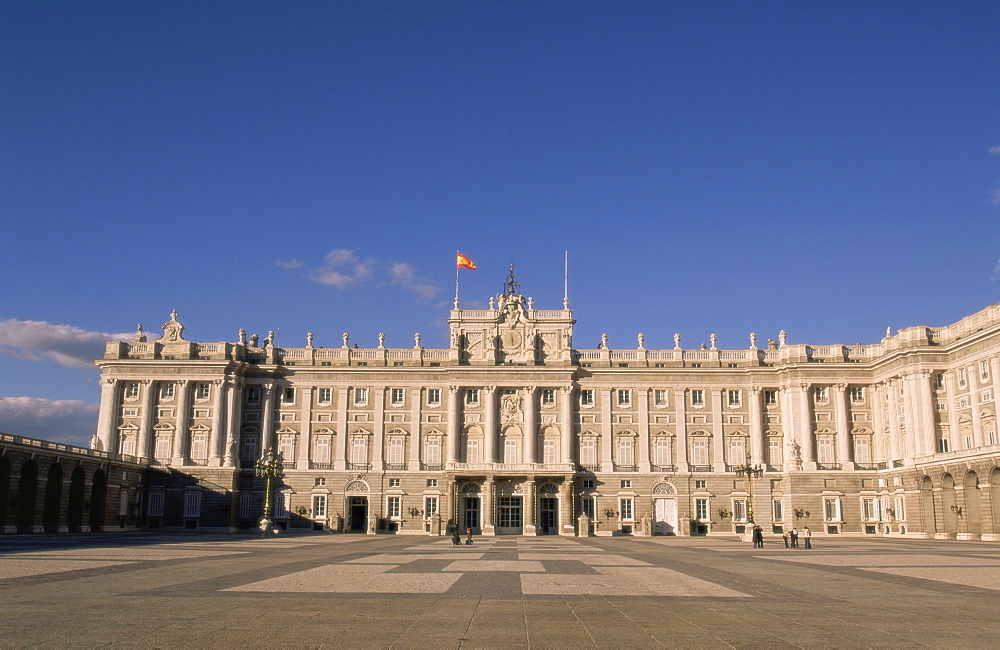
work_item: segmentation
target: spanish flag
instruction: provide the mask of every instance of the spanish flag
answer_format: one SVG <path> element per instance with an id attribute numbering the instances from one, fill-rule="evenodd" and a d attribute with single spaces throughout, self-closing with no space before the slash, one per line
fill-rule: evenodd
<path id="1" fill-rule="evenodd" d="M 456 269 L 463 268 L 471 270 L 476 270 L 476 265 L 471 259 L 460 253 L 457 253 Z"/>

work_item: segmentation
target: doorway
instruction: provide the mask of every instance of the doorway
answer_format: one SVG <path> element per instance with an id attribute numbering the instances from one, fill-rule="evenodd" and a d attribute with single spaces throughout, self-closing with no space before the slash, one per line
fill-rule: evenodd
<path id="1" fill-rule="evenodd" d="M 558 499 L 549 497 L 539 498 L 539 525 L 538 534 L 544 535 L 547 534 L 554 534 L 558 533 L 557 520 L 558 522 Z"/>
<path id="2" fill-rule="evenodd" d="M 349 498 L 349 532 L 365 532 L 367 522 L 368 508 L 368 501 L 367 497 L 361 496 L 353 496 Z"/>
<path id="3" fill-rule="evenodd" d="M 467 529 L 471 528 L 474 534 L 480 534 L 480 497 L 464 497 L 463 511 L 461 529 L 460 531 L 463 535 Z"/>
<path id="4" fill-rule="evenodd" d="M 497 525 L 496 532 L 500 535 L 518 535 L 522 534 L 522 498 L 518 496 L 500 496 L 497 502 Z"/>
<path id="5" fill-rule="evenodd" d="M 653 535 L 676 535 L 678 523 L 677 504 L 675 499 L 659 498 L 654 500 L 654 510 Z"/>

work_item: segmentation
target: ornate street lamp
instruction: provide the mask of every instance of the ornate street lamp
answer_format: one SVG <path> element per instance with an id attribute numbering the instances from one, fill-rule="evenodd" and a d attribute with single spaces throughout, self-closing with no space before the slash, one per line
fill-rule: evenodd
<path id="1" fill-rule="evenodd" d="M 752 465 L 749 451 L 746 452 L 745 464 L 735 466 L 735 473 L 738 478 L 746 478 L 748 487 L 748 496 L 747 513 L 748 523 L 754 524 L 752 485 L 752 481 L 762 477 L 764 470 L 761 465 Z"/>
<path id="2" fill-rule="evenodd" d="M 256 461 L 255 468 L 255 472 L 257 477 L 265 478 L 265 494 L 262 518 L 260 522 L 260 527 L 262 531 L 266 531 L 270 530 L 272 522 L 271 518 L 272 506 L 272 483 L 274 479 L 283 477 L 283 463 L 270 447 L 261 458 Z"/>

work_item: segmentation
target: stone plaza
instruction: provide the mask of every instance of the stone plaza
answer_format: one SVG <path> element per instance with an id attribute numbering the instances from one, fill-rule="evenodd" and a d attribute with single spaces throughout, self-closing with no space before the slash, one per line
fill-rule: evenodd
<path id="1" fill-rule="evenodd" d="M 699 538 L 669 537 L 570 538 L 476 537 L 472 545 L 454 546 L 448 538 L 285 533 L 265 538 L 242 535 L 129 533 L 110 535 L 17 536 L 0 539 L 0 592 L 5 628 L 0 646 L 309 647 L 678 647 L 992 646 L 1000 636 L 1000 547 L 981 542 L 846 537 L 814 539 L 814 549 L 786 549 L 780 539 L 769 536 L 761 550 L 736 537 Z"/>

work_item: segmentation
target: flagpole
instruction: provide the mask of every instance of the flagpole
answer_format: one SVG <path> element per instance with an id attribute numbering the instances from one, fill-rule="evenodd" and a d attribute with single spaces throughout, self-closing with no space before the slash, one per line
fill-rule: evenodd
<path id="1" fill-rule="evenodd" d="M 456 286 L 454 305 L 454 309 L 459 309 L 459 268 L 457 262 L 459 253 L 460 252 L 456 251 L 455 279 L 455 288 Z"/>
<path id="2" fill-rule="evenodd" d="M 563 301 L 564 309 L 569 309 L 568 288 L 568 251 L 569 250 L 565 251 L 564 264 L 564 299 Z"/>

